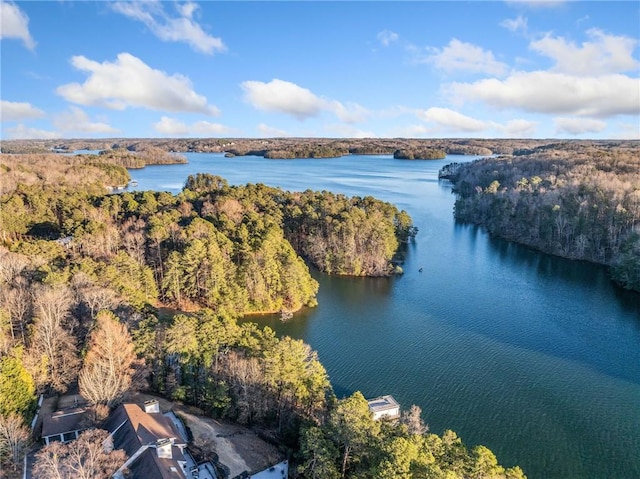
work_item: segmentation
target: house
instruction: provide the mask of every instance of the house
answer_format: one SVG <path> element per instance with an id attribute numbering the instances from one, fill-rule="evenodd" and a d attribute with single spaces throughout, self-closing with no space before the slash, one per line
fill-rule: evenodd
<path id="1" fill-rule="evenodd" d="M 400 404 L 390 395 L 378 397 L 367 401 L 369 408 L 373 415 L 373 420 L 378 420 L 383 418 L 390 419 L 398 419 L 400 416 Z"/>
<path id="2" fill-rule="evenodd" d="M 77 439 L 80 433 L 91 426 L 90 417 L 91 413 L 87 406 L 86 402 L 81 396 L 75 395 L 58 398 L 48 398 L 45 402 L 43 409 L 42 420 L 42 429 L 40 434 L 45 444 L 48 445 L 56 440 L 65 443 Z"/>
<path id="3" fill-rule="evenodd" d="M 192 457 L 186 449 L 187 442 L 172 419 L 162 414 L 157 399 L 144 402 L 144 407 L 130 403 L 122 404 L 112 412 L 102 427 L 111 434 L 114 449 L 123 449 L 127 455 L 128 459 L 112 477 L 118 479 L 122 478 L 143 479 L 189 479 L 201 477 L 199 469 Z"/>
<path id="4" fill-rule="evenodd" d="M 86 429 L 88 424 L 86 420 L 88 416 L 88 412 L 84 406 L 72 409 L 57 411 L 43 418 L 42 438 L 46 446 L 55 441 L 60 441 L 64 443 L 77 439 L 80 433 Z"/>

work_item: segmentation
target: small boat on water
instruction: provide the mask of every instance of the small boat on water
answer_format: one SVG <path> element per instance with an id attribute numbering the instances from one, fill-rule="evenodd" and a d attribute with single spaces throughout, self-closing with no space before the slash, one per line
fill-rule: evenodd
<path id="1" fill-rule="evenodd" d="M 293 317 L 293 313 L 288 311 L 282 311 L 281 314 L 281 321 L 285 322 Z"/>
<path id="2" fill-rule="evenodd" d="M 134 187 L 138 186 L 138 182 L 135 180 L 131 180 L 128 184 L 128 186 L 130 186 Z"/>

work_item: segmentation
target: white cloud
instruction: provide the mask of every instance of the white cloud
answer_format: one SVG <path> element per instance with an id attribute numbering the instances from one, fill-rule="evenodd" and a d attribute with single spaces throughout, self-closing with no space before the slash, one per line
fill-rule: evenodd
<path id="1" fill-rule="evenodd" d="M 335 100 L 329 102 L 326 107 L 327 109 L 331 111 L 342 121 L 346 123 L 358 123 L 366 121 L 371 113 L 370 111 L 358 104 L 350 102 L 345 105 Z"/>
<path id="2" fill-rule="evenodd" d="M 498 108 L 520 108 L 531 112 L 600 117 L 607 117 L 617 115 L 638 115 L 640 111 L 640 91 L 637 80 L 623 75 L 610 75 L 586 78 L 545 71 L 515 72 L 504 80 L 489 78 L 470 83 L 462 83 L 454 82 L 444 88 L 454 102 L 467 101 L 481 101 Z"/>
<path id="3" fill-rule="evenodd" d="M 159 122 L 155 123 L 153 126 L 156 131 L 161 134 L 167 136 L 182 136 L 203 135 L 207 136 L 224 135 L 231 133 L 233 130 L 230 128 L 221 124 L 204 121 L 200 121 L 189 125 L 178 120 L 164 116 L 162 116 Z"/>
<path id="4" fill-rule="evenodd" d="M 57 88 L 56 92 L 70 102 L 87 106 L 100 106 L 120 110 L 130 107 L 141 107 L 157 111 L 188 112 L 216 115 L 220 113 L 216 107 L 207 103 L 207 99 L 193 90 L 189 78 L 179 74 L 169 75 L 162 71 L 153 69 L 138 58 L 128 53 L 120 53 L 115 62 L 97 62 L 82 56 L 74 56 L 71 61 L 72 65 L 81 71 L 89 73 L 89 77 L 83 84 L 75 83 L 66 84 Z"/>
<path id="5" fill-rule="evenodd" d="M 263 111 L 284 113 L 292 116 L 300 121 L 317 116 L 326 111 L 333 113 L 342 121 L 349 123 L 363 122 L 369 114 L 368 110 L 355 103 L 342 104 L 341 102 L 320 97 L 309 90 L 294 83 L 277 79 L 274 79 L 268 83 L 257 81 L 244 81 L 241 86 L 245 93 L 245 100 L 254 107 Z"/>
<path id="6" fill-rule="evenodd" d="M 170 136 L 187 136 L 189 133 L 189 127 L 184 123 L 174 119 L 164 116 L 162 116 L 160 121 L 153 125 L 154 129 L 159 133 L 163 135 Z"/>
<path id="7" fill-rule="evenodd" d="M 143 23 L 149 30 L 161 40 L 169 42 L 187 42 L 194 50 L 209 54 L 226 51 L 226 47 L 221 39 L 207 34 L 193 17 L 199 6 L 192 2 L 175 5 L 179 17 L 171 17 L 164 9 L 163 3 L 155 1 L 147 2 L 118 2 L 110 3 L 111 8 L 116 12 Z"/>
<path id="8" fill-rule="evenodd" d="M 437 128 L 429 127 L 425 125 L 409 125 L 407 126 L 395 127 L 385 136 L 397 138 L 417 138 L 430 137 L 437 136 Z"/>
<path id="9" fill-rule="evenodd" d="M 428 55 L 423 56 L 418 55 L 417 61 L 423 63 L 431 63 L 437 68 L 449 73 L 457 71 L 480 73 L 484 73 L 492 75 L 501 75 L 505 73 L 507 69 L 507 65 L 496 60 L 492 52 L 485 50 L 478 46 L 453 38 L 448 45 L 440 49 L 431 47 L 427 48 Z"/>
<path id="10" fill-rule="evenodd" d="M 57 132 L 49 131 L 28 127 L 23 124 L 19 124 L 16 126 L 11 128 L 7 128 L 6 130 L 9 139 L 54 139 L 61 138 L 61 135 Z"/>
<path id="11" fill-rule="evenodd" d="M 22 121 L 22 120 L 39 118 L 43 117 L 46 113 L 26 102 L 14 102 L 2 100 L 0 103 L 0 119 L 2 122 L 13 121 Z"/>
<path id="12" fill-rule="evenodd" d="M 640 65 L 633 57 L 633 52 L 638 42 L 635 38 L 621 36 L 609 35 L 597 29 L 591 29 L 587 31 L 590 41 L 583 42 L 581 46 L 569 41 L 562 37 L 553 37 L 548 35 L 530 44 L 530 48 L 540 54 L 549 57 L 556 62 L 553 71 L 581 76 L 591 76 L 637 70 Z"/>
<path id="13" fill-rule="evenodd" d="M 81 109 L 74 106 L 70 106 L 68 111 L 56 115 L 53 120 L 54 127 L 63 132 L 72 132 L 94 134 L 105 134 L 118 133 L 121 131 L 103 122 L 92 122 L 87 114 Z"/>
<path id="14" fill-rule="evenodd" d="M 334 124 L 330 125 L 326 125 L 325 130 L 333 135 L 331 136 L 346 138 L 372 138 L 376 137 L 375 133 L 369 131 L 365 131 L 357 128 L 351 125 L 339 124 Z"/>
<path id="15" fill-rule="evenodd" d="M 224 125 L 217 123 L 213 123 L 206 121 L 199 121 L 192 124 L 192 129 L 195 133 L 203 135 L 228 135 L 234 131 L 232 129 Z"/>
<path id="16" fill-rule="evenodd" d="M 260 123 L 257 128 L 261 136 L 266 137 L 283 137 L 290 136 L 288 132 L 284 130 L 269 126 L 263 123 Z"/>
<path id="17" fill-rule="evenodd" d="M 392 31 L 385 29 L 377 34 L 377 39 L 382 45 L 386 47 L 395 42 L 399 41 L 399 35 Z"/>
<path id="18" fill-rule="evenodd" d="M 421 120 L 437 124 L 442 130 L 453 132 L 479 132 L 485 130 L 488 126 L 487 122 L 479 120 L 473 118 L 447 108 L 432 107 L 427 110 L 417 112 L 417 115 Z"/>
<path id="19" fill-rule="evenodd" d="M 498 129 L 503 131 L 504 135 L 510 138 L 516 138 L 531 137 L 535 135 L 536 129 L 538 123 L 532 121 L 521 119 L 514 119 L 509 121 L 503 125 L 498 125 Z"/>
<path id="20" fill-rule="evenodd" d="M 0 39 L 11 38 L 22 40 L 26 48 L 33 50 L 36 44 L 30 33 L 28 28 L 29 18 L 17 5 L 12 2 L 0 1 Z"/>
<path id="21" fill-rule="evenodd" d="M 605 122 L 600 120 L 588 118 L 575 118 L 561 117 L 554 119 L 555 130 L 556 134 L 563 134 L 578 135 L 586 133 L 598 133 L 604 130 L 607 126 Z"/>
<path id="22" fill-rule="evenodd" d="M 512 32 L 523 32 L 523 33 L 527 31 L 527 22 L 528 24 L 527 18 L 521 15 L 517 15 L 519 16 L 514 19 L 506 19 L 500 23 L 501 26 Z"/>
<path id="23" fill-rule="evenodd" d="M 257 81 L 244 81 L 241 86 L 245 93 L 245 100 L 256 108 L 264 111 L 286 113 L 300 120 L 318 116 L 325 107 L 325 101 L 320 98 L 307 89 L 290 82 L 277 79 L 274 79 L 268 83 Z"/>

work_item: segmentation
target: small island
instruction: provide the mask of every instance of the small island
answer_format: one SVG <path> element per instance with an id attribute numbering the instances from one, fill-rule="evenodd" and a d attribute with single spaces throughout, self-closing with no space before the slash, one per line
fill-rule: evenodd
<path id="1" fill-rule="evenodd" d="M 443 159 L 448 155 L 445 151 L 440 149 L 426 148 L 419 149 L 404 149 L 396 150 L 393 155 L 395 159 L 416 160 L 426 160 Z"/>

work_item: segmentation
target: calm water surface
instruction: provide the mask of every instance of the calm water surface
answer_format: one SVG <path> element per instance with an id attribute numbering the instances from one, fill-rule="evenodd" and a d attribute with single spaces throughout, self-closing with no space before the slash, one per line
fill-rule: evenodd
<path id="1" fill-rule="evenodd" d="M 471 161 L 472 157 L 450 157 L 441 161 L 403 161 L 384 156 L 351 156 L 337 159 L 271 160 L 255 157 L 226 158 L 216 154 L 187 154 L 189 165 L 152 166 L 130 172 L 141 188 L 178 192 L 189 174 L 207 172 L 223 176 L 232 184 L 261 183 L 290 190 L 328 190 L 349 195 L 374 195 L 407 210 L 420 230 L 415 242 L 409 245 L 403 276 L 390 279 L 339 278 L 313 273 L 320 283 L 319 307 L 298 313 L 286 324 L 271 316 L 257 320 L 281 333 L 304 340 L 317 350 L 339 396 L 359 390 L 368 397 L 392 393 L 403 406 L 418 404 L 433 433 L 454 429 L 468 445 L 484 444 L 495 452 L 501 464 L 522 466 L 530 479 L 640 479 L 640 295 L 625 293 L 613 287 L 602 268 L 543 255 L 509 243 L 489 238 L 480 228 L 455 223 L 452 212 L 454 199 L 448 183 L 437 181 L 437 170 L 450 161 Z"/>

